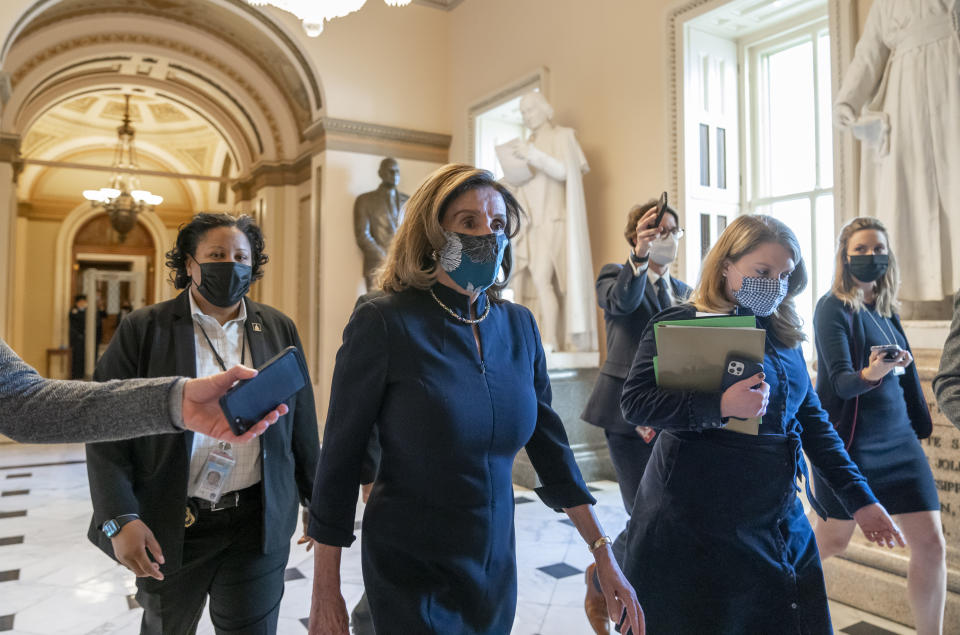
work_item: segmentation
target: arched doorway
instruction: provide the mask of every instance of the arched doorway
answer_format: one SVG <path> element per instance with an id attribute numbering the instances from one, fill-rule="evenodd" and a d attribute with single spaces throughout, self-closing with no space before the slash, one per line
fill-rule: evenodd
<path id="1" fill-rule="evenodd" d="M 88 227 L 66 229 L 66 221 L 82 202 L 81 191 L 105 185 L 110 170 L 90 168 L 109 166 L 116 135 L 117 105 L 129 94 L 144 185 L 165 198 L 151 222 L 154 253 L 168 249 L 178 226 L 198 211 L 256 212 L 274 243 L 297 236 L 298 214 L 284 217 L 284 204 L 312 191 L 310 164 L 320 145 L 307 139 L 306 130 L 322 116 L 322 94 L 317 76 L 291 36 L 243 0 L 42 0 L 29 7 L 11 29 L 0 51 L 0 64 L 9 75 L 11 91 L 0 116 L 0 145 L 15 146 L 9 176 L 16 177 L 16 206 L 0 214 L 0 242 L 11 236 L 7 265 L 14 274 L 11 281 L 1 281 L 0 329 L 27 360 L 41 366 L 45 349 L 67 344 L 66 317 L 76 284 L 66 265 L 74 266 L 74 245 L 66 234 L 102 231 L 97 241 L 109 243 L 108 228 L 90 219 Z M 275 260 L 259 287 L 262 299 L 301 319 L 309 304 L 298 304 L 297 277 L 283 271 L 299 262 L 295 252 L 292 258 Z M 166 285 L 147 284 L 151 301 L 166 299 L 174 292 Z M 115 243 L 98 245 L 113 256 L 123 256 L 123 247 Z M 153 255 L 154 279 L 164 265 Z M 291 248 L 315 246 L 294 241 Z"/>

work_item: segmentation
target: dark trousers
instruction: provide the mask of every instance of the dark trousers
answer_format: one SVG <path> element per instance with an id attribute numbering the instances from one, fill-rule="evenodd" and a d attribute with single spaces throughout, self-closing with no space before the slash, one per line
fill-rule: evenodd
<path id="1" fill-rule="evenodd" d="M 185 529 L 182 567 L 161 581 L 139 577 L 137 599 L 144 608 L 141 635 L 185 635 L 195 633 L 208 595 L 210 599 L 210 615 L 217 635 L 271 635 L 276 633 L 281 599 L 284 591 L 284 573 L 289 554 L 289 547 L 267 554 L 262 554 L 262 504 L 252 501 L 234 508 L 215 511 L 200 510 L 195 524 Z"/>
<path id="2" fill-rule="evenodd" d="M 637 434 L 624 434 L 612 433 L 605 430 L 606 440 L 610 455 L 618 480 L 619 487 L 624 506 L 628 514 L 632 515 L 634 502 L 644 471 L 652 453 L 657 437 L 648 444 Z M 617 537 L 612 547 L 615 558 L 622 565 L 623 557 L 626 547 L 626 528 L 624 528 Z"/>
<path id="3" fill-rule="evenodd" d="M 85 343 L 82 339 L 78 340 L 71 338 L 70 344 L 71 348 L 71 379 L 83 379 L 84 375 L 85 355 Z"/>

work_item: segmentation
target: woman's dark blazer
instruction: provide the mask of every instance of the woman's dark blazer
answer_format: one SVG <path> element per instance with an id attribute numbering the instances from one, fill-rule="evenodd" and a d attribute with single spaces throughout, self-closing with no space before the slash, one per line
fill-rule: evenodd
<path id="1" fill-rule="evenodd" d="M 137 513 L 153 532 L 164 553 L 166 564 L 160 568 L 166 575 L 181 566 L 185 510 L 193 433 L 188 431 L 117 442 L 87 444 L 87 469 L 94 512 L 87 538 L 113 558 L 112 542 L 99 530 L 105 521 L 125 513 Z M 260 437 L 263 491 L 263 552 L 271 552 L 287 546 L 299 520 L 298 505 L 308 506 L 319 453 L 318 430 L 311 382 L 287 402 L 290 411 Z M 137 310 L 123 320 L 93 374 L 97 381 L 135 377 L 196 376 L 195 334 L 187 290 L 174 299 Z M 244 334 L 253 360 L 246 364 L 257 367 L 288 346 L 302 347 L 293 321 L 277 310 L 245 298 L 247 317 Z"/>
<path id="2" fill-rule="evenodd" d="M 859 372 L 868 362 L 870 350 L 865 350 L 865 339 L 862 312 L 853 311 L 832 293 L 828 293 L 818 301 L 814 317 L 815 339 L 818 360 L 816 390 L 823 406 L 845 444 L 849 447 L 855 430 L 856 400 L 860 396 L 877 386 L 864 380 Z M 932 421 L 919 378 L 915 362 L 904 369 L 905 373 L 899 378 L 911 424 L 919 439 L 927 438 L 932 433 Z M 898 316 L 894 314 L 891 320 L 898 332 L 907 340 Z"/>

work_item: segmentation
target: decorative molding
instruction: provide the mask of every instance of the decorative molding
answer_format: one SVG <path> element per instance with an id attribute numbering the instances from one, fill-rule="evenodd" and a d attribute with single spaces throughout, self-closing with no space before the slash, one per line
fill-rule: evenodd
<path id="1" fill-rule="evenodd" d="M 684 76 L 683 61 L 683 29 L 685 22 L 694 17 L 691 13 L 716 0 L 688 0 L 668 11 L 666 29 L 667 53 L 666 57 L 667 67 L 668 123 L 667 127 L 668 141 L 667 147 L 668 157 L 668 181 L 670 196 L 676 201 L 683 201 L 681 177 L 683 172 L 682 161 L 683 154 L 682 135 L 684 112 L 682 100 Z"/>
<path id="2" fill-rule="evenodd" d="M 295 161 L 282 163 L 260 163 L 253 167 L 249 175 L 240 178 L 231 184 L 231 189 L 235 192 L 235 201 L 250 201 L 262 188 L 275 186 L 298 185 L 310 179 L 310 172 L 312 153 L 308 153 L 303 155 Z"/>
<path id="3" fill-rule="evenodd" d="M 391 141 L 415 144 L 438 148 L 448 149 L 453 139 L 450 135 L 382 125 L 352 120 L 325 117 L 321 120 L 323 131 L 327 134 L 338 134 L 368 138 L 383 141 Z M 309 139 L 309 128 L 306 134 Z"/>
<path id="4" fill-rule="evenodd" d="M 0 133 L 0 162 L 18 163 L 20 159 L 20 152 L 21 136 L 16 134 Z"/>
<path id="5" fill-rule="evenodd" d="M 132 44 L 154 46 L 174 51 L 208 64 L 223 73 L 242 88 L 247 96 L 254 101 L 267 121 L 275 143 L 277 156 L 283 156 L 284 150 L 283 141 L 276 118 L 259 90 L 251 84 L 232 67 L 203 51 L 183 42 L 141 34 L 117 33 L 106 33 L 76 38 L 64 41 L 50 47 L 33 56 L 12 73 L 12 84 L 14 88 L 21 83 L 28 73 L 41 64 L 58 55 L 69 53 L 81 47 L 105 44 Z M 220 86 L 216 86 L 231 102 L 236 99 Z M 285 94 L 286 106 L 291 107 L 289 100 Z M 130 76 L 128 81 L 133 81 L 134 77 Z M 256 126 L 250 121 L 255 131 Z"/>
<path id="6" fill-rule="evenodd" d="M 12 29 L 3 45 L 2 56 L 4 60 L 11 49 L 21 37 L 26 37 L 52 24 L 88 15 L 117 14 L 137 14 L 168 20 L 203 31 L 243 53 L 277 83 L 287 98 L 292 98 L 278 82 L 279 77 L 268 60 L 259 59 L 249 54 L 251 44 L 225 24 L 207 19 L 187 19 L 175 10 L 176 6 L 154 8 L 127 2 L 111 7 L 102 4 L 81 8 L 65 14 L 54 12 L 52 16 L 43 14 L 52 5 L 39 0 L 20 17 Z M 251 6 L 244 0 L 224 0 L 250 20 L 248 24 L 257 23 L 271 34 L 266 37 L 268 41 L 281 41 L 280 50 L 294 58 L 302 71 L 301 83 L 306 82 L 310 91 L 303 91 L 312 95 L 317 109 L 323 109 L 322 93 L 317 74 L 311 66 L 308 58 L 290 36 L 264 13 Z M 305 107 L 304 117 L 310 117 L 309 102 Z M 305 120 L 301 119 L 300 124 L 304 126 Z"/>
<path id="7" fill-rule="evenodd" d="M 382 125 L 358 121 L 324 117 L 315 122 L 304 131 L 304 136 L 313 143 L 312 151 L 337 150 L 389 156 L 400 158 L 446 163 L 449 159 L 449 149 L 452 139 L 451 135 Z"/>
<path id="8" fill-rule="evenodd" d="M 686 22 L 700 12 L 705 5 L 719 0 L 685 0 L 667 12 L 666 23 L 666 74 L 667 84 L 665 91 L 668 98 L 667 120 L 665 128 L 667 136 L 666 159 L 668 170 L 667 188 L 672 199 L 683 205 L 685 200 L 685 186 L 683 180 L 683 132 L 684 114 L 683 101 L 684 79 L 684 46 L 683 29 Z M 678 271 L 688 271 L 686 250 L 680 250 L 675 266 Z"/>

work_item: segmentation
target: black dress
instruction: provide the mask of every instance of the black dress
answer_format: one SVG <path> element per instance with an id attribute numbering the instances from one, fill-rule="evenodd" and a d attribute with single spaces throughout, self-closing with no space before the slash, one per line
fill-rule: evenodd
<path id="1" fill-rule="evenodd" d="M 651 358 L 657 353 L 653 329 L 646 330 L 624 388 L 622 403 L 625 418 L 632 423 L 661 429 L 639 489 L 628 527 L 628 547 L 623 569 L 644 608 L 648 633 L 707 634 L 818 634 L 831 632 L 828 604 L 816 542 L 799 497 L 797 479 L 807 472 L 801 449 L 822 469 L 845 505 L 851 512 L 877 500 L 845 452 L 813 389 L 801 350 L 778 342 L 766 318 L 757 318 L 757 327 L 768 329 L 763 367 L 770 390 L 768 407 L 757 436 L 724 431 L 720 414 L 721 392 L 673 391 L 657 387 Z M 661 312 L 652 321 L 694 318 L 692 306 L 684 305 Z"/>
<path id="2" fill-rule="evenodd" d="M 483 357 L 478 353 L 471 327 L 450 317 L 427 291 L 412 289 L 372 300 L 358 307 L 345 330 L 343 344 L 337 356 L 322 450 L 311 506 L 310 535 L 321 543 L 344 546 L 352 544 L 361 467 L 372 425 L 377 421 L 382 449 L 380 468 L 363 520 L 362 564 L 375 630 L 385 633 L 508 633 L 513 623 L 517 594 L 512 467 L 517 452 L 525 447 L 543 485 L 537 491 L 544 503 L 556 509 L 594 502 L 573 459 L 560 417 L 550 408 L 551 392 L 539 334 L 529 310 L 511 303 L 493 304 L 489 316 L 478 325 Z M 467 317 L 467 297 L 438 284 L 432 289 L 445 305 Z M 476 309 L 479 316 L 488 308 L 485 296 L 481 296 Z"/>
<path id="3" fill-rule="evenodd" d="M 940 510 L 940 505 L 933 475 L 911 420 L 910 411 L 926 412 L 926 403 L 910 403 L 917 400 L 903 387 L 912 381 L 915 368 L 908 368 L 904 375 L 887 374 L 878 385 L 862 383 L 857 399 L 856 424 L 848 452 L 868 481 L 875 495 L 890 514 Z M 843 375 L 855 373 L 868 365 L 871 346 L 895 344 L 906 350 L 908 345 L 897 320 L 880 316 L 873 307 L 866 307 L 852 316 L 850 320 L 836 318 L 837 301 L 820 301 L 815 319 L 817 348 L 823 383 L 835 385 L 843 392 Z M 814 482 L 818 500 L 822 503 L 830 518 L 851 519 L 829 490 L 820 475 L 815 473 Z M 850 337 L 857 337 L 856 348 L 861 357 L 855 370 L 852 363 Z"/>

